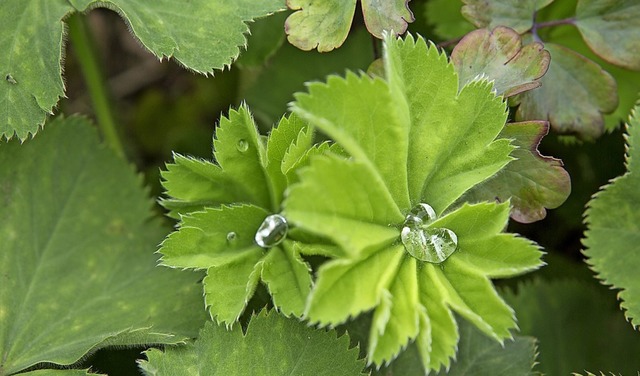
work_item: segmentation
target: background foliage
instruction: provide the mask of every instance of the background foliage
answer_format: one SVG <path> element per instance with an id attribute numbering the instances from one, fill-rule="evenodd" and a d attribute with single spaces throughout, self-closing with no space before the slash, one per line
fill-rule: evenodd
<path id="1" fill-rule="evenodd" d="M 526 123 L 504 127 L 501 136 L 514 139 L 518 161 L 462 197 L 470 201 L 511 199 L 514 209 L 507 230 L 520 233 L 544 247 L 546 267 L 515 280 L 495 282 L 501 297 L 515 309 L 520 331 L 502 346 L 456 316 L 460 337 L 456 359 L 440 374 L 605 374 L 633 374 L 640 370 L 638 248 L 636 184 L 638 117 L 629 117 L 640 93 L 640 5 L 634 0 L 478 1 L 474 0 L 350 1 L 315 0 L 303 1 L 147 1 L 5 0 L 0 6 L 0 136 L 0 352 L 0 374 L 66 375 L 162 373 L 160 364 L 207 357 L 198 352 L 209 347 L 241 349 L 251 343 L 277 348 L 264 364 L 268 370 L 299 361 L 311 367 L 324 365 L 325 357 L 309 358 L 270 341 L 270 329 L 286 331 L 283 338 L 313 336 L 354 372 L 387 375 L 423 374 L 416 343 L 411 343 L 392 364 L 363 369 L 373 314 L 346 321 L 333 330 L 313 329 L 268 310 L 274 292 L 262 268 L 264 285 L 256 282 L 253 297 L 227 316 L 240 321 L 229 332 L 207 321 L 201 273 L 156 267 L 158 245 L 174 223 L 154 201 L 162 195 L 160 170 L 173 160 L 211 161 L 213 127 L 239 114 L 232 109 L 250 107 L 258 130 L 266 136 L 296 98 L 298 109 L 308 106 L 293 94 L 305 90 L 305 82 L 356 77 L 344 72 L 362 70 L 383 77 L 390 71 L 378 60 L 382 55 L 382 29 L 419 34 L 447 50 L 460 73 L 470 60 L 484 69 L 460 74 L 461 86 L 479 73 L 497 79 L 495 89 L 509 98 L 509 119 Z M 310 255 L 297 264 L 301 279 L 338 250 L 309 248 Z M 251 368 L 258 362 L 251 353 L 233 358 Z M 103 143 L 88 119 L 71 115 L 79 111 L 96 120 Z M 268 210 L 281 204 L 280 199 L 256 201 Z M 297 248 L 282 247 L 292 260 L 301 260 Z M 327 128 L 316 139 L 336 136 Z M 506 73 L 520 82 L 499 81 Z M 300 303 L 282 311 L 300 312 Z M 479 32 L 461 40 L 467 32 L 487 27 Z M 325 239 L 298 239 L 325 244 Z M 325 374 L 344 374 L 324 367 Z M 486 53 L 474 54 L 480 44 Z M 513 64 L 494 64 L 504 58 Z M 212 342 L 205 336 L 219 332 Z M 613 287 L 613 293 L 595 279 Z"/>

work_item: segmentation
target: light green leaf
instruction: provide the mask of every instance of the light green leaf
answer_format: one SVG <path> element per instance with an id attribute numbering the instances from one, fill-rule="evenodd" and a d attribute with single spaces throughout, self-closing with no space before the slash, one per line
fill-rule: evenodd
<path id="1" fill-rule="evenodd" d="M 311 284 L 310 269 L 288 242 L 270 247 L 261 248 L 256 241 L 256 233 L 269 215 L 280 213 L 280 202 L 289 182 L 288 174 L 295 174 L 301 158 L 305 157 L 301 149 L 309 147 L 313 134 L 304 122 L 294 115 L 283 119 L 267 139 L 265 147 L 247 107 L 243 105 L 238 111 L 231 110 L 228 118 L 223 117 L 216 133 L 214 157 L 219 164 L 176 156 L 176 164 L 169 165 L 169 170 L 163 174 L 170 198 L 162 202 L 182 215 L 178 229 L 163 242 L 160 251 L 162 255 L 161 264 L 168 267 L 202 269 L 208 270 L 204 283 L 205 300 L 212 318 L 230 325 L 236 322 L 254 293 L 258 282 L 262 278 L 272 294 L 276 307 L 286 314 L 302 315 L 307 294 Z M 293 231 L 288 238 L 303 241 L 304 233 Z M 321 254 L 332 253 L 330 249 L 322 252 L 323 244 L 314 245 Z M 302 154 L 296 160 L 295 153 Z M 299 151 L 289 153 L 293 148 Z"/>
<path id="2" fill-rule="evenodd" d="M 409 35 L 405 40 L 390 38 L 386 39 L 385 64 L 391 95 L 394 101 L 387 104 L 388 112 L 393 113 L 393 107 L 397 108 L 400 124 L 407 129 L 409 143 L 407 159 L 407 165 L 394 164 L 396 175 L 407 168 L 408 185 L 412 205 L 422 202 L 428 202 L 438 213 L 442 212 L 468 189 L 496 173 L 510 161 L 509 154 L 512 148 L 506 139 L 495 140 L 506 121 L 506 107 L 502 100 L 494 95 L 487 83 L 475 82 L 459 89 L 457 76 L 452 65 L 447 63 L 446 56 L 440 54 L 434 46 L 428 46 L 422 37 L 416 41 Z M 384 129 L 387 123 L 373 122 L 370 126 Z"/>
<path id="3" fill-rule="evenodd" d="M 540 10 L 554 1 L 552 0 L 461 0 L 466 4 L 462 9 L 462 14 L 479 28 L 485 28 L 493 29 L 498 26 L 504 26 L 509 27 L 521 34 L 531 29 L 536 11 Z"/>
<path id="4" fill-rule="evenodd" d="M 263 252 L 256 245 L 253 250 L 245 252 L 231 261 L 223 264 L 212 266 L 207 270 L 207 275 L 203 281 L 204 286 L 205 302 L 211 317 L 219 323 L 226 323 L 229 327 L 238 320 L 256 289 L 262 270 L 262 262 Z"/>
<path id="5" fill-rule="evenodd" d="M 209 161 L 173 154 L 174 162 L 166 165 L 167 170 L 161 171 L 162 183 L 169 198 L 161 199 L 160 203 L 169 210 L 169 215 L 178 219 L 183 214 L 202 210 L 206 207 L 212 207 L 228 202 L 250 202 L 251 198 L 245 187 L 235 181 L 217 165 Z"/>
<path id="6" fill-rule="evenodd" d="M 54 120 L 40 136 L 23 144 L 16 141 L 0 144 L 0 182 L 4 203 L 0 216 L 0 276 L 0 356 L 3 374 L 12 374 L 38 363 L 73 364 L 87 353 L 103 347 L 142 344 L 177 343 L 195 335 L 203 320 L 200 287 L 196 281 L 202 276 L 198 273 L 184 274 L 156 267 L 155 245 L 165 233 L 157 221 L 149 221 L 151 204 L 140 184 L 140 180 L 127 164 L 98 142 L 98 136 L 85 119 L 75 118 Z"/>
<path id="7" fill-rule="evenodd" d="M 548 120 L 556 131 L 563 134 L 573 134 L 584 139 L 595 139 L 604 132 L 604 114 L 613 112 L 617 106 L 616 83 L 613 77 L 592 61 L 564 47 L 551 43 L 546 43 L 545 48 L 550 52 L 552 60 L 546 75 L 541 79 L 542 87 L 515 97 L 519 106 L 515 116 L 517 121 L 533 119 Z"/>
<path id="8" fill-rule="evenodd" d="M 254 242 L 255 232 L 268 214 L 264 209 L 250 205 L 228 207 L 208 208 L 203 211 L 183 216 L 178 230 L 169 235 L 162 244 L 160 251 L 163 255 L 160 261 L 162 265 L 177 268 L 207 269 L 212 266 L 220 266 L 233 261 L 238 258 L 244 258 L 248 252 L 252 254 L 261 249 Z"/>
<path id="9" fill-rule="evenodd" d="M 347 37 L 356 8 L 356 0 L 286 0 L 289 8 L 296 11 L 287 18 L 285 25 L 288 41 L 295 46 L 303 50 L 308 51 L 317 48 L 318 52 L 328 52 L 342 45 Z"/>
<path id="10" fill-rule="evenodd" d="M 267 182 L 268 178 L 264 166 L 266 166 L 266 151 L 249 110 L 246 105 L 242 105 L 238 111 L 230 110 L 228 117 L 221 117 L 220 124 L 216 129 L 215 138 L 213 142 L 214 156 L 219 165 L 231 178 L 248 191 L 250 202 L 262 207 L 277 210 L 273 195 L 273 189 Z"/>
<path id="11" fill-rule="evenodd" d="M 596 283 L 585 283 L 568 280 L 549 281 L 535 280 L 533 282 L 519 285 L 516 293 L 508 291 L 503 295 L 517 312 L 519 325 L 523 335 L 531 335 L 538 339 L 539 354 L 537 370 L 546 375 L 567 375 L 573 372 L 582 372 L 586 369 L 614 371 L 623 375 L 635 375 L 640 368 L 640 334 L 625 322 L 622 312 L 617 309 L 615 293 Z"/>
<path id="12" fill-rule="evenodd" d="M 443 39 L 451 40 L 456 39 L 476 29 L 469 21 L 462 16 L 461 11 L 463 4 L 462 0 L 432 0 L 426 3 L 425 11 L 425 15 L 428 24 L 432 25 L 436 34 Z"/>
<path id="13" fill-rule="evenodd" d="M 282 196 L 286 187 L 288 186 L 287 173 L 292 167 L 303 155 L 305 151 L 311 147 L 313 137 L 313 133 L 307 126 L 305 122 L 293 114 L 288 117 L 283 117 L 277 126 L 272 131 L 268 139 L 266 152 L 267 158 L 267 164 L 266 169 L 270 180 L 275 202 L 279 205 L 282 200 Z"/>
<path id="14" fill-rule="evenodd" d="M 471 325 L 462 320 L 460 320 L 460 339 L 456 360 L 447 371 L 441 371 L 437 375 L 460 376 L 468 375 L 481 376 L 527 376 L 532 375 L 532 369 L 536 363 L 537 348 L 535 339 L 531 337 L 516 336 L 513 340 L 508 340 L 502 345 L 493 341 Z"/>
<path id="15" fill-rule="evenodd" d="M 382 302 L 375 310 L 370 335 L 368 360 L 377 364 L 389 363 L 407 343 L 418 335 L 419 329 L 419 315 L 421 311 L 418 296 L 419 291 L 417 278 L 416 259 L 409 257 L 404 257 L 394 278 L 388 288 L 388 292 L 383 290 Z"/>
<path id="16" fill-rule="evenodd" d="M 64 96 L 64 84 L 61 76 L 62 72 L 61 63 L 63 55 L 63 36 L 64 26 L 62 19 L 74 9 L 65 0 L 4 0 L 0 14 L 0 24 L 4 26 L 0 38 L 0 75 L 0 139 L 5 138 L 10 139 L 15 135 L 18 139 L 23 140 L 36 133 L 45 122 L 46 116 L 52 112 L 60 97 Z"/>
<path id="17" fill-rule="evenodd" d="M 511 162 L 501 171 L 490 179 L 474 187 L 463 196 L 464 201 L 475 202 L 495 200 L 499 202 L 510 200 L 512 206 L 511 217 L 520 223 L 530 223 L 546 218 L 546 208 L 553 209 L 561 205 L 567 198 L 571 191 L 571 184 L 570 177 L 567 172 L 562 166 L 562 161 L 551 157 L 541 156 L 537 148 L 541 140 L 548 132 L 548 123 L 536 121 L 512 123 L 507 124 L 500 136 L 513 139 L 513 144 L 518 147 L 511 155 L 517 159 Z"/>
<path id="18" fill-rule="evenodd" d="M 550 60 L 550 55 L 544 48 L 543 44 L 538 42 L 530 43 L 523 47 L 520 35 L 512 29 L 499 26 L 492 30 L 484 29 L 476 30 L 466 35 L 454 48 L 451 55 L 451 59 L 459 76 L 460 86 L 482 77 L 492 81 L 497 94 L 507 97 L 539 87 L 540 83 L 539 79 L 546 73 Z"/>
<path id="19" fill-rule="evenodd" d="M 309 168 L 300 171 L 302 183 L 291 187 L 286 203 L 284 214 L 292 223 L 303 225 L 307 231 L 325 236 L 339 245 L 349 254 L 356 256 L 361 254 L 371 247 L 389 244 L 398 238 L 400 231 L 388 225 L 401 222 L 404 218 L 382 183 L 373 172 L 362 163 L 331 155 L 324 158 L 318 157 L 314 158 Z"/>
<path id="20" fill-rule="evenodd" d="M 509 217 L 509 203 L 450 206 L 468 189 L 492 176 L 509 162 L 512 148 L 508 140 L 499 136 L 506 119 L 505 103 L 491 92 L 490 84 L 474 82 L 459 90 L 457 76 L 446 58 L 420 38 L 416 41 L 410 36 L 403 40 L 385 39 L 385 69 L 387 81 L 348 74 L 345 79 L 330 76 L 328 84 L 311 84 L 309 94 L 298 95 L 293 108 L 295 112 L 332 138 L 350 154 L 349 158 L 328 154 L 315 156 L 309 167 L 300 170 L 300 183 L 292 186 L 284 204 L 286 214 L 297 227 L 334 241 L 345 252 L 330 255 L 336 258 L 321 267 L 307 304 L 306 317 L 325 326 L 340 324 L 366 310 L 374 310 L 367 352 L 376 366 L 395 358 L 414 336 L 425 372 L 448 364 L 455 353 L 458 336 L 452 308 L 499 342 L 511 335 L 509 330 L 515 327 L 513 312 L 496 293 L 489 278 L 513 276 L 539 267 L 541 253 L 533 243 L 511 235 L 502 234 Z M 434 244 L 440 244 L 430 237 L 446 229 L 453 235 L 448 240 L 453 247 L 449 258 L 432 262 L 416 261 L 405 248 L 400 230 L 425 231 Z M 411 198 L 409 208 L 404 204 L 407 190 Z M 426 209 L 430 204 L 436 211 L 432 214 Z"/>
<path id="21" fill-rule="evenodd" d="M 318 272 L 317 282 L 310 296 L 305 315 L 312 322 L 318 322 L 324 325 L 343 323 L 348 319 L 374 307 L 380 303 L 383 298 L 383 291 L 386 290 L 397 269 L 400 262 L 404 256 L 404 252 L 401 246 L 392 246 L 356 260 L 341 259 L 324 263 Z"/>
<path id="22" fill-rule="evenodd" d="M 281 312 L 288 316 L 292 314 L 298 314 L 304 311 L 306 300 L 311 288 L 312 284 L 309 265 L 303 261 L 297 248 L 291 241 L 285 241 L 282 247 L 278 247 L 272 248 L 264 259 L 264 264 L 262 272 L 262 278 L 269 290 L 277 307 L 281 307 Z"/>
<path id="23" fill-rule="evenodd" d="M 250 375 L 298 375 L 343 376 L 360 375 L 365 363 L 358 359 L 358 348 L 349 348 L 348 334 L 337 338 L 335 331 L 327 331 L 310 327 L 294 319 L 287 319 L 273 312 L 268 313 L 264 311 L 250 320 L 245 335 L 239 325 L 231 331 L 209 322 L 205 326 L 195 342 L 181 347 L 167 347 L 164 352 L 153 348 L 146 352 L 149 361 L 141 361 L 140 365 L 146 375 L 160 376 L 213 375 L 239 376 Z"/>
<path id="24" fill-rule="evenodd" d="M 337 76 L 330 76 L 327 83 L 315 83 L 309 85 L 309 94 L 296 94 L 296 100 L 292 108 L 294 112 L 329 135 L 344 148 L 350 155 L 367 164 L 380 175 L 401 211 L 410 208 L 406 182 L 406 168 L 397 168 L 407 164 L 408 128 L 408 118 L 403 118 L 402 109 L 395 111 L 392 106 L 393 100 L 385 82 L 380 79 L 372 79 L 367 76 L 357 76 L 349 71 L 345 80 Z"/>
<path id="25" fill-rule="evenodd" d="M 230 2 L 222 0 L 193 0 L 189 1 L 157 0 L 152 3 L 142 0 L 68 0 L 77 10 L 83 12 L 96 7 L 106 7 L 119 13 L 129 25 L 132 32 L 146 48 L 160 58 L 173 58 L 186 67 L 199 73 L 213 73 L 214 69 L 222 69 L 238 57 L 241 46 L 246 46 L 247 41 L 245 36 L 249 31 L 248 22 L 284 9 L 285 5 L 283 0 L 262 0 L 257 2 L 250 0 L 241 0 Z"/>
<path id="26" fill-rule="evenodd" d="M 579 0 L 576 8 L 575 23 L 586 42 L 593 51 L 605 60 L 616 65 L 635 70 L 640 70 L 640 24 L 640 3 L 633 0 L 598 0 Z"/>
<path id="27" fill-rule="evenodd" d="M 587 206 L 585 222 L 588 226 L 583 243 L 586 247 L 584 253 L 589 258 L 588 262 L 603 282 L 621 290 L 618 296 L 622 301 L 620 305 L 625 312 L 626 317 L 634 327 L 640 326 L 640 282 L 637 277 L 637 272 L 640 267 L 640 257 L 637 252 L 640 241 L 640 222 L 637 205 L 640 199 L 640 193 L 637 188 L 640 183 L 640 172 L 637 172 L 640 149 L 637 144 L 640 134 L 640 106 L 636 106 L 628 123 L 627 132 L 627 173 L 621 177 L 617 178 L 594 197 Z"/>

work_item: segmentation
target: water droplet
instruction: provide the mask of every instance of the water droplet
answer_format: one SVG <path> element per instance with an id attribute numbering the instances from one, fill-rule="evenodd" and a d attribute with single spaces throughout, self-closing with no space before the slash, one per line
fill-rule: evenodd
<path id="1" fill-rule="evenodd" d="M 435 221 L 437 217 L 434 209 L 429 205 L 424 203 L 420 203 L 411 210 L 406 216 L 401 233 L 401 238 L 407 252 L 415 258 L 419 260 L 434 263 L 441 263 L 447 259 L 457 248 L 458 241 L 457 236 L 453 231 L 445 228 L 429 228 L 428 225 Z"/>
<path id="2" fill-rule="evenodd" d="M 246 140 L 242 139 L 240 139 L 237 143 L 237 149 L 241 152 L 245 152 L 248 150 L 249 146 L 248 142 Z"/>
<path id="3" fill-rule="evenodd" d="M 425 228 L 404 226 L 401 233 L 401 238 L 407 252 L 415 258 L 419 260 L 434 263 L 441 263 L 457 250 L 458 240 L 456 234 L 451 230 L 444 228 Z"/>
<path id="4" fill-rule="evenodd" d="M 434 209 L 429 205 L 424 203 L 420 203 L 413 208 L 405 218 L 404 226 L 417 226 L 428 225 L 436 219 L 436 214 Z"/>
<path id="5" fill-rule="evenodd" d="M 235 241 L 237 237 L 237 235 L 236 233 L 232 231 L 227 234 L 226 237 L 228 243 L 231 243 Z"/>
<path id="6" fill-rule="evenodd" d="M 288 223 L 284 217 L 278 214 L 274 214 L 266 217 L 258 229 L 255 235 L 255 241 L 260 247 L 269 248 L 280 244 L 286 237 L 288 230 Z"/>
<path id="7" fill-rule="evenodd" d="M 10 73 L 5 76 L 5 80 L 10 83 L 13 84 L 17 84 L 17 82 Z"/>

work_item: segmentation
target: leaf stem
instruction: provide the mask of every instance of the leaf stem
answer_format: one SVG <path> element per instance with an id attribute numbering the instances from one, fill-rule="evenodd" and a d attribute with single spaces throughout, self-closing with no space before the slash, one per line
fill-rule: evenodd
<path id="1" fill-rule="evenodd" d="M 67 21 L 69 28 L 69 37 L 72 44 L 93 103 L 97 123 L 107 144 L 121 157 L 125 158 L 125 151 L 117 130 L 107 88 L 99 63 L 99 59 L 95 50 L 91 34 L 87 24 L 85 16 L 79 13 L 76 13 L 69 17 Z"/>
<path id="2" fill-rule="evenodd" d="M 575 18 L 565 18 L 567 19 L 554 20 L 537 23 L 535 25 L 536 29 L 541 29 L 541 28 L 557 26 L 562 25 L 574 25 L 575 23 Z"/>

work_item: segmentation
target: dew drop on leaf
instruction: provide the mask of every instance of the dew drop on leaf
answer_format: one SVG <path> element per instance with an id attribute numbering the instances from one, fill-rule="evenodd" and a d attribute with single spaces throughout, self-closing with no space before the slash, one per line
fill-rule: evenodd
<path id="1" fill-rule="evenodd" d="M 245 152 L 248 150 L 249 146 L 248 142 L 246 140 L 242 139 L 240 139 L 237 143 L 237 149 L 241 152 Z"/>
<path id="2" fill-rule="evenodd" d="M 237 234 L 236 233 L 232 231 L 232 232 L 227 233 L 226 237 L 227 241 L 229 244 L 233 243 L 236 239 L 237 238 Z"/>
<path id="3" fill-rule="evenodd" d="M 255 241 L 260 247 L 269 248 L 280 244 L 286 237 L 288 230 L 288 223 L 284 217 L 278 214 L 274 214 L 266 217 L 258 229 L 255 235 Z"/>
<path id="4" fill-rule="evenodd" d="M 441 263 L 447 259 L 457 249 L 458 241 L 457 236 L 452 230 L 444 228 L 432 228 L 426 227 L 436 219 L 436 214 L 432 207 L 427 204 L 421 203 L 412 209 L 406 216 L 401 233 L 401 238 L 406 251 L 416 259 L 432 263 Z"/>

